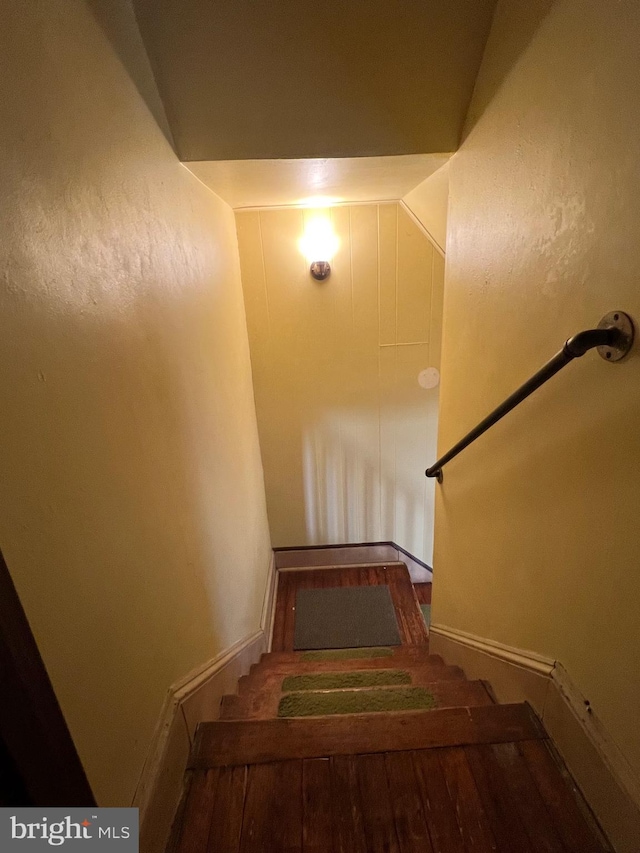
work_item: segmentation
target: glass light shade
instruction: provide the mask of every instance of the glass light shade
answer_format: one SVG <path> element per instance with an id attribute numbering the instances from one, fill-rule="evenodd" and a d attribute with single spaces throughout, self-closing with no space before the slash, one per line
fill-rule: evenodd
<path id="1" fill-rule="evenodd" d="M 339 239 L 335 233 L 330 218 L 323 216 L 317 216 L 308 221 L 303 235 L 299 241 L 299 248 L 309 264 L 318 261 L 331 261 L 339 247 Z"/>

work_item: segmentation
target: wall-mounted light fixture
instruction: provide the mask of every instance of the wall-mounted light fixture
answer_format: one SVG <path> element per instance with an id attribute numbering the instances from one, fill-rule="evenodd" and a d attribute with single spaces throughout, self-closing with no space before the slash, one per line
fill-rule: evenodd
<path id="1" fill-rule="evenodd" d="M 316 280 L 321 281 L 326 280 L 332 271 L 330 263 L 339 246 L 339 240 L 333 229 L 331 221 L 328 215 L 319 215 L 310 219 L 306 225 L 304 233 L 299 242 L 299 248 L 309 263 L 311 276 Z"/>
<path id="2" fill-rule="evenodd" d="M 327 279 L 331 272 L 331 267 L 329 261 L 313 261 L 310 266 L 310 273 L 315 280 L 321 281 Z"/>

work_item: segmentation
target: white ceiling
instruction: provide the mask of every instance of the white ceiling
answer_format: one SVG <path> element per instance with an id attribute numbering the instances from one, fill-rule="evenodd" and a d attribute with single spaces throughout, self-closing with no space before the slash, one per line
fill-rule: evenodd
<path id="1" fill-rule="evenodd" d="M 330 204 L 398 200 L 444 165 L 449 160 L 450 154 L 422 154 L 396 156 L 328 159 L 192 161 L 184 164 L 207 186 L 235 209 L 292 205 L 305 205 Z"/>

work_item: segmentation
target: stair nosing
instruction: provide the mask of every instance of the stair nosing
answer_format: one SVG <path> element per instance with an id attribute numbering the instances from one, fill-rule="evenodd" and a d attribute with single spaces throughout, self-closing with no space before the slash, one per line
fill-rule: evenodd
<path id="1" fill-rule="evenodd" d="M 228 720 L 201 723 L 198 727 L 188 769 L 205 769 L 209 767 L 265 763 L 293 758 L 327 757 L 333 755 L 389 752 L 484 743 L 500 743 L 547 738 L 546 731 L 527 702 L 501 705 L 457 706 L 451 708 L 390 712 L 373 712 L 323 717 Z"/>

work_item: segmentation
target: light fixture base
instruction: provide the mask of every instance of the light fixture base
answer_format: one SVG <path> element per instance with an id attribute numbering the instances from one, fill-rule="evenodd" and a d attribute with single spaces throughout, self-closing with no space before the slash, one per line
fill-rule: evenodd
<path id="1" fill-rule="evenodd" d="M 327 279 L 331 272 L 331 267 L 329 261 L 314 261 L 310 267 L 310 272 L 313 278 L 318 281 L 322 281 Z"/>

